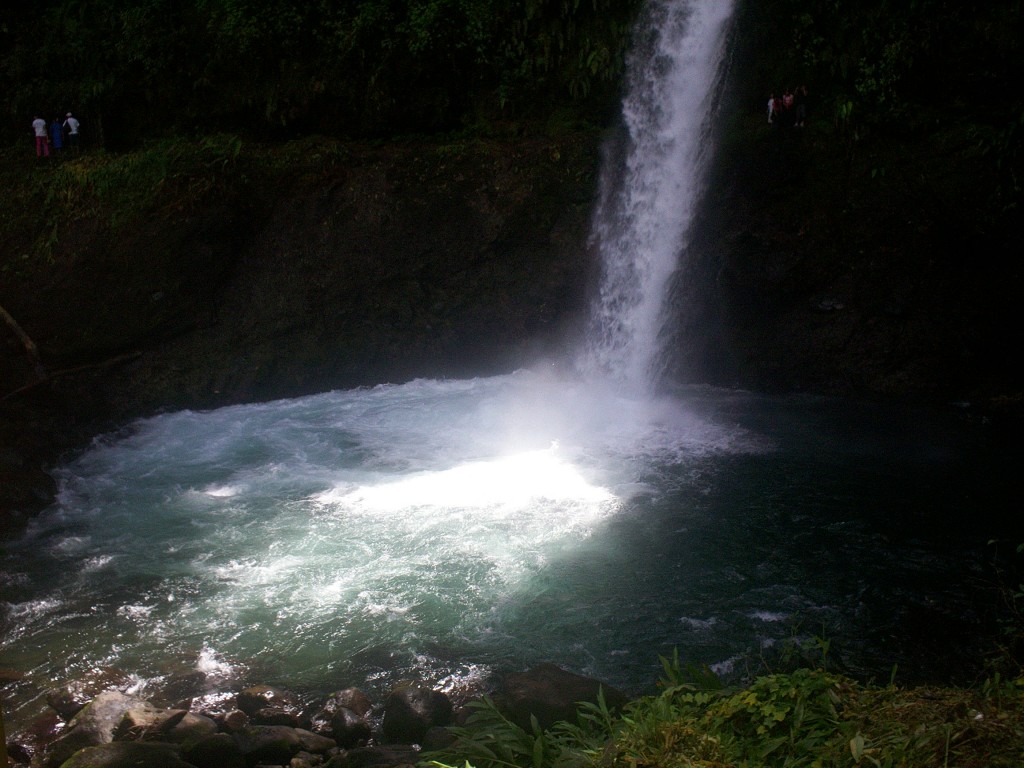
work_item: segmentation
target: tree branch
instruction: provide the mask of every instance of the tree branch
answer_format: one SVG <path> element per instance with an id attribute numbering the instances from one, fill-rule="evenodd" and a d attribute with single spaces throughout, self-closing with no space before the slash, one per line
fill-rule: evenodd
<path id="1" fill-rule="evenodd" d="M 69 368 L 56 370 L 44 375 L 36 381 L 8 393 L 0 397 L 0 402 L 13 398 L 59 377 L 92 369 L 111 366 L 138 358 L 143 354 L 139 351 L 134 351 L 116 356 L 99 362 L 86 364 Z"/>
<path id="2" fill-rule="evenodd" d="M 45 379 L 47 375 L 44 367 L 39 356 L 38 349 L 33 341 L 24 331 L 12 316 L 0 305 L 0 317 L 2 317 L 5 323 L 20 340 L 30 360 L 34 372 L 39 380 Z"/>

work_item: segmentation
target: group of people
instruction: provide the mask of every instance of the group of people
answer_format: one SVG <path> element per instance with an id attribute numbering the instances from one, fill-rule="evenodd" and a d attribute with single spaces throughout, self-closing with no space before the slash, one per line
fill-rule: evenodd
<path id="1" fill-rule="evenodd" d="M 771 93 L 767 103 L 767 124 L 782 127 L 804 127 L 807 119 L 807 100 L 808 92 L 805 84 L 793 89 L 786 89 L 779 94 Z"/>
<path id="2" fill-rule="evenodd" d="M 79 150 L 80 132 L 80 123 L 71 112 L 68 112 L 63 120 L 59 117 L 55 117 L 49 124 L 41 116 L 36 115 L 32 123 L 35 140 L 37 158 L 49 157 L 51 145 L 55 152 L 60 152 L 66 145 L 70 150 L 75 151 Z"/>

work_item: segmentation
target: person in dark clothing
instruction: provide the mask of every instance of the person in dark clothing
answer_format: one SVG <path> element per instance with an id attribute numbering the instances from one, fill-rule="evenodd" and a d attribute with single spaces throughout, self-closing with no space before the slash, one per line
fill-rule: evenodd
<path id="1" fill-rule="evenodd" d="M 807 89 L 806 85 L 801 85 L 796 90 L 794 94 L 794 125 L 797 127 L 804 127 L 807 115 Z"/>
<path id="2" fill-rule="evenodd" d="M 50 143 L 52 148 L 58 153 L 62 150 L 64 143 L 63 125 L 60 117 L 55 117 L 50 124 L 49 128 L 50 134 Z"/>

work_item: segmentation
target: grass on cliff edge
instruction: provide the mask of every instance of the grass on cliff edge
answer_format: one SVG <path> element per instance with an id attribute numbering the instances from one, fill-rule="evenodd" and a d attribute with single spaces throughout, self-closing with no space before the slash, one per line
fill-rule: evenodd
<path id="1" fill-rule="evenodd" d="M 818 768 L 845 766 L 900 767 L 1018 768 L 1024 764 L 1024 673 L 1007 680 L 998 671 L 975 689 L 862 684 L 819 667 L 760 676 L 745 688 L 726 688 L 708 669 L 681 668 L 677 658 L 661 659 L 667 675 L 659 684 L 662 693 L 634 700 L 619 714 L 612 714 L 602 702 L 581 705 L 576 723 L 563 722 L 543 731 L 535 720 L 529 732 L 504 718 L 489 700 L 470 705 L 474 710 L 466 726 L 451 729 L 457 739 L 450 747 L 425 754 L 421 765 L 435 768 L 766 768 L 776 766 Z"/>

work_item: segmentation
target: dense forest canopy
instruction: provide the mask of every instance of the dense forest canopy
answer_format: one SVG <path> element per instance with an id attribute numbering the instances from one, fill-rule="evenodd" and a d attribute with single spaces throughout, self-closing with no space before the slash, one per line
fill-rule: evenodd
<path id="1" fill-rule="evenodd" d="M 84 118 L 94 142 L 116 148 L 160 132 L 225 129 L 268 135 L 320 132 L 344 137 L 452 130 L 504 119 L 561 117 L 605 120 L 617 102 L 619 78 L 639 0 L 277 0 L 42 0 L 31 5 L 13 4 L 0 11 L 0 66 L 5 133 L 12 141 L 24 135 L 36 111 L 51 117 L 71 109 Z M 757 81 L 747 83 L 752 101 L 768 88 L 807 84 L 834 120 L 865 124 L 911 118 L 921 102 L 940 109 L 981 102 L 998 105 L 989 115 L 994 129 L 981 138 L 1000 152 L 1016 152 L 1024 104 L 1014 82 L 1021 58 L 1020 1 L 998 0 L 966 10 L 956 0 L 742 0 L 740 35 L 757 58 Z"/>
<path id="2" fill-rule="evenodd" d="M 45 0 L 32 6 L 15 6 L 3 11 L 1 61 L 8 128 L 22 129 L 38 109 L 57 114 L 76 108 L 110 146 L 130 143 L 137 135 L 170 130 L 225 127 L 261 132 L 324 132 L 336 135 L 388 134 L 445 130 L 504 114 L 522 115 L 563 102 L 600 109 L 614 93 L 638 0 L 331 0 L 262 2 L 257 0 Z"/>

